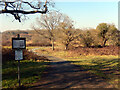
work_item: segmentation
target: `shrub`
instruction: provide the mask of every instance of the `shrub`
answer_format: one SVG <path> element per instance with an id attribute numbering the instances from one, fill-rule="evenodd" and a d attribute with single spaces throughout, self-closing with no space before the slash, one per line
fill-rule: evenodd
<path id="1" fill-rule="evenodd" d="M 14 60 L 14 51 L 12 49 L 8 49 L 2 48 L 2 63 L 3 63 Z"/>
<path id="2" fill-rule="evenodd" d="M 90 47 L 94 42 L 94 40 L 90 32 L 91 31 L 85 31 L 87 32 L 84 31 L 80 36 L 82 44 L 86 47 Z"/>
<path id="3" fill-rule="evenodd" d="M 2 62 L 3 64 L 9 61 L 14 61 L 15 59 L 15 54 L 14 50 L 10 49 L 7 49 L 3 48 L 2 51 Z M 47 58 L 43 56 L 39 56 L 33 53 L 34 52 L 30 52 L 27 50 L 23 50 L 23 55 L 24 59 L 22 60 L 32 60 L 30 59 L 35 60 L 49 60 Z"/>
<path id="4" fill-rule="evenodd" d="M 12 42 L 7 40 L 3 40 L 2 42 L 2 46 L 9 46 L 13 43 Z"/>

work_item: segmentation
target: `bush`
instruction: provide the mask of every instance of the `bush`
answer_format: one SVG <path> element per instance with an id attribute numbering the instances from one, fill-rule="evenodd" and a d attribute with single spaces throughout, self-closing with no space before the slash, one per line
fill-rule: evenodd
<path id="1" fill-rule="evenodd" d="M 11 41 L 7 41 L 3 40 L 2 42 L 2 46 L 8 46 L 12 45 L 12 42 Z"/>
<path id="2" fill-rule="evenodd" d="M 83 43 L 84 47 L 91 47 L 91 46 L 94 42 L 94 40 L 90 31 L 85 31 L 81 34 L 80 38 L 81 38 L 82 45 Z"/>
<path id="3" fill-rule="evenodd" d="M 47 58 L 43 56 L 39 56 L 34 53 L 27 50 L 23 50 L 24 61 L 25 60 L 31 60 L 31 59 L 36 61 L 37 60 L 49 60 Z"/>
<path id="4" fill-rule="evenodd" d="M 93 56 L 100 55 L 119 55 L 118 51 L 119 53 L 119 49 L 120 47 L 116 46 L 111 46 L 113 45 L 109 46 L 103 47 L 99 45 L 98 49 L 96 46 L 96 48 L 92 47 L 88 48 L 90 47 L 87 48 L 83 47 L 78 47 L 74 49 L 69 51 L 70 52 L 69 56 L 72 56 L 70 57 L 75 56 L 86 55 L 84 56 L 91 55 L 95 55 Z M 100 47 L 101 47 L 101 48 L 100 49 Z"/>
<path id="5" fill-rule="evenodd" d="M 14 61 L 15 59 L 15 54 L 14 50 L 10 49 L 7 49 L 3 48 L 2 51 L 2 62 L 3 64 L 9 61 Z M 32 60 L 30 59 L 35 60 L 49 60 L 47 58 L 43 56 L 39 56 L 33 53 L 34 52 L 30 52 L 27 50 L 23 50 L 23 55 L 24 59 L 22 60 Z"/>
<path id="6" fill-rule="evenodd" d="M 14 60 L 14 55 L 15 57 L 14 52 L 12 49 L 8 49 L 2 48 L 2 63 L 3 63 Z"/>

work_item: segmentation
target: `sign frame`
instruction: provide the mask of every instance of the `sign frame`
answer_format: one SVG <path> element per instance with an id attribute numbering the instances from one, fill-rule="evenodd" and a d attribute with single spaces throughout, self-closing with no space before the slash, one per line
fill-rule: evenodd
<path id="1" fill-rule="evenodd" d="M 19 49 L 26 49 L 26 38 L 12 38 L 12 49 L 17 49 L 15 50 Z M 21 48 L 22 47 L 16 48 L 14 46 L 13 40 L 14 41 L 15 40 L 19 40 L 17 41 L 22 40 L 24 41 L 24 48 L 23 47 Z"/>

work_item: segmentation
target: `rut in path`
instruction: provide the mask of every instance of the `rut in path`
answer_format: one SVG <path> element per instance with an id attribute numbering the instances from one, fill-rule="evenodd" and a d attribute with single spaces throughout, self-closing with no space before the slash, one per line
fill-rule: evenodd
<path id="1" fill-rule="evenodd" d="M 72 62 L 68 61 L 58 58 L 51 56 L 47 56 L 48 59 L 52 61 L 51 62 L 48 69 L 46 70 L 47 74 L 43 75 L 42 79 L 36 83 L 34 83 L 32 87 L 29 88 L 34 88 L 61 88 L 67 89 L 71 88 L 114 88 L 113 85 L 111 85 L 104 80 L 106 79 L 103 79 L 97 76 L 92 74 L 86 70 L 79 66 L 71 64 L 71 63 Z"/>

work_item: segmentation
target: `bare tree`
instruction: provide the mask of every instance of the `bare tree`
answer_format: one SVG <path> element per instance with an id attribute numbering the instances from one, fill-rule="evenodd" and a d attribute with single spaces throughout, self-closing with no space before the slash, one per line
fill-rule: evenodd
<path id="1" fill-rule="evenodd" d="M 39 34 L 44 36 L 44 37 L 49 39 L 51 41 L 52 45 L 52 50 L 54 50 L 54 44 L 55 38 L 56 34 L 55 36 L 55 31 L 56 31 L 59 24 L 62 20 L 62 16 L 61 18 L 62 14 L 61 13 L 54 11 L 50 12 L 49 13 L 45 15 L 41 15 L 41 17 L 39 18 L 37 18 L 37 26 L 34 26 L 34 30 L 36 30 Z M 40 29 L 44 29 L 48 31 L 48 35 L 45 35 L 40 32 Z"/>
<path id="2" fill-rule="evenodd" d="M 59 24 L 59 29 L 61 32 L 61 36 L 62 42 L 65 46 L 65 50 L 68 50 L 68 47 L 71 43 L 73 41 L 79 37 L 79 33 L 77 34 L 76 35 L 76 30 L 74 29 L 73 22 L 67 15 L 63 15 L 62 19 L 64 20 Z"/>
<path id="3" fill-rule="evenodd" d="M 21 17 L 27 14 L 32 14 L 39 13 L 44 14 L 48 11 L 48 7 L 47 7 L 50 2 L 47 1 L 47 0 L 44 2 L 42 2 L 38 0 L 30 1 L 32 0 L 26 0 L 28 1 L 24 0 L 0 0 L 0 14 L 7 13 L 5 14 L 10 14 L 14 16 L 14 18 L 20 22 L 21 22 Z"/>

